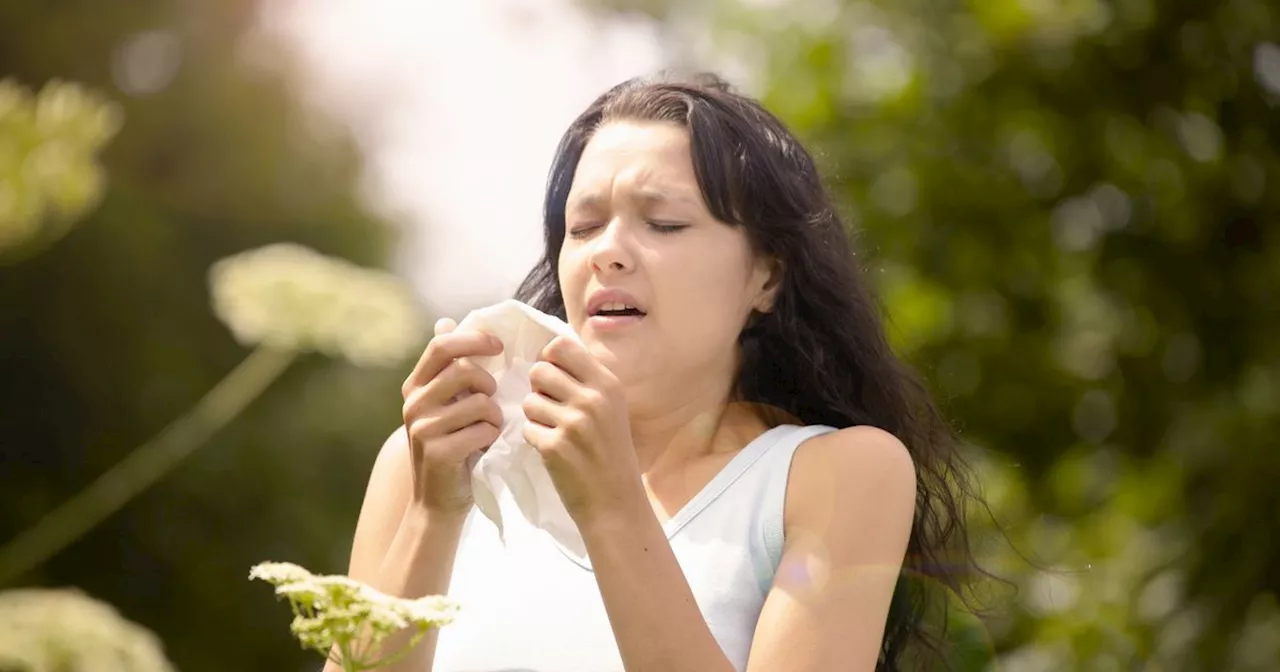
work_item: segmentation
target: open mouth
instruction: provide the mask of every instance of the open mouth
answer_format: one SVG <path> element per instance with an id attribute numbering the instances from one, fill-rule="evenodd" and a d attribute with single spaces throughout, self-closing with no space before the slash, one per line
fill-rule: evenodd
<path id="1" fill-rule="evenodd" d="M 634 306 L 618 303 L 612 303 L 603 305 L 593 313 L 593 316 L 606 317 L 642 317 L 646 314 Z"/>
<path id="2" fill-rule="evenodd" d="M 603 317 L 625 317 L 629 316 L 640 317 L 646 315 L 642 312 L 635 309 L 623 309 L 621 310 L 606 310 L 598 311 L 594 316 Z"/>

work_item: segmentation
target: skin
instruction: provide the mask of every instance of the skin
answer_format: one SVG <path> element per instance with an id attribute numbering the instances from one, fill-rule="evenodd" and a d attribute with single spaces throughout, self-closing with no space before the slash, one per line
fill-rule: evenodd
<path id="1" fill-rule="evenodd" d="M 752 310 L 768 311 L 783 268 L 753 253 L 744 232 L 713 219 L 698 193 L 685 129 L 665 123 L 613 121 L 600 128 L 584 150 L 567 203 L 567 235 L 558 261 L 568 320 L 583 342 L 557 338 L 545 348 L 529 375 L 533 393 L 524 401 L 525 439 L 541 453 L 563 502 L 583 536 L 627 671 L 732 670 L 706 625 L 660 525 L 697 493 L 739 449 L 768 427 L 746 406 L 730 403 L 738 334 Z M 897 573 L 903 561 L 914 509 L 915 475 L 910 456 L 897 438 L 871 427 L 852 427 L 811 439 L 798 449 L 790 475 L 784 513 L 785 542 L 781 566 L 756 628 L 749 671 L 873 670 Z M 496 353 L 501 346 L 482 334 L 453 332 L 453 323 L 443 320 L 417 367 L 403 385 L 405 429 L 390 437 L 376 461 L 354 542 L 350 574 L 390 593 L 414 596 L 447 592 L 463 520 L 472 503 L 467 476 L 474 459 L 495 438 L 502 419 L 490 396 L 496 387 L 491 377 L 468 365 L 464 357 Z M 599 288 L 622 289 L 634 296 L 647 317 L 626 329 L 600 330 L 586 313 L 590 294 Z M 435 643 L 431 637 L 394 670 L 429 670 Z"/>

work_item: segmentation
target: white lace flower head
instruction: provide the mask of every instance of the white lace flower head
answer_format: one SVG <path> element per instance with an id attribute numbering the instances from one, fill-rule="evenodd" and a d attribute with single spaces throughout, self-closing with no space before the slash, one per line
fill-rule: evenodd
<path id="1" fill-rule="evenodd" d="M 20 589 L 0 593 L 0 669 L 27 672 L 173 672 L 175 668 L 165 656 L 160 640 L 148 630 L 124 618 L 111 606 L 73 589 Z"/>
<path id="2" fill-rule="evenodd" d="M 394 275 L 361 267 L 293 243 L 278 243 L 233 255 L 214 264 L 210 271 L 213 310 L 241 343 L 293 350 L 308 350 L 345 358 L 359 365 L 395 364 L 412 353 L 426 332 L 412 293 Z"/>
<path id="3" fill-rule="evenodd" d="M 117 132 L 121 124 L 120 107 L 77 84 L 53 80 L 36 95 L 8 79 L 0 81 L 0 253 L 38 241 L 47 243 L 57 239 L 78 219 L 98 202 L 105 188 L 105 174 L 97 162 L 97 153 Z"/>
<path id="4" fill-rule="evenodd" d="M 296 614 L 290 629 L 304 646 L 327 656 L 335 649 L 346 651 L 348 655 L 360 655 L 355 652 L 376 652 L 387 637 L 409 628 L 416 633 L 410 647 L 430 628 L 445 626 L 453 620 L 457 612 L 457 605 L 442 596 L 431 596 L 415 599 L 398 598 L 384 594 L 368 585 L 340 575 L 317 576 L 298 566 L 288 563 L 262 563 L 251 569 L 250 578 L 263 580 L 276 586 L 276 594 L 288 600 Z M 360 667 L 375 661 L 351 661 Z"/>

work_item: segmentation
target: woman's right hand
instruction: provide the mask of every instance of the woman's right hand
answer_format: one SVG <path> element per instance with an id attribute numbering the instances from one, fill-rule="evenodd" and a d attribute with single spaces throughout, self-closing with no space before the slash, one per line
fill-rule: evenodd
<path id="1" fill-rule="evenodd" d="M 458 514 L 467 512 L 474 502 L 470 482 L 472 468 L 482 452 L 498 438 L 503 420 L 501 411 L 492 398 L 497 388 L 495 378 L 464 358 L 501 354 L 502 344 L 495 336 L 473 331 L 454 333 L 457 325 L 452 320 L 442 319 L 435 324 L 435 334 L 412 372 L 402 386 L 404 427 L 407 431 L 412 464 L 413 502 L 435 513 Z"/>

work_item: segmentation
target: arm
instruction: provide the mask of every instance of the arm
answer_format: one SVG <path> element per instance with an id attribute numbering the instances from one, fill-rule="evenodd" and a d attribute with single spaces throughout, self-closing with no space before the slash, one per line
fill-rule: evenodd
<path id="1" fill-rule="evenodd" d="M 751 651 L 748 670 L 800 672 L 874 670 L 890 603 L 905 552 L 914 512 L 916 474 L 908 452 L 895 437 L 874 428 L 856 427 L 808 440 L 797 452 L 789 481 L 784 524 L 787 538 L 776 582 L 761 613 Z M 600 520 L 582 531 L 627 672 L 733 669 L 709 630 L 652 509 L 634 512 L 627 520 Z M 787 575 L 814 577 L 811 584 L 788 583 Z M 785 567 L 803 565 L 805 572 L 789 573 Z"/>
<path id="2" fill-rule="evenodd" d="M 789 480 L 784 519 L 786 542 L 774 585 L 763 608 L 750 653 L 749 671 L 815 672 L 833 670 L 874 670 L 877 661 L 890 603 L 903 562 L 914 515 L 916 488 L 914 465 L 905 447 L 892 435 L 870 427 L 854 427 L 812 439 L 797 451 Z M 789 572 L 787 567 L 803 567 L 805 571 Z M 810 577 L 805 582 L 790 577 Z"/>
<path id="3" fill-rule="evenodd" d="M 591 523 L 582 532 L 616 641 L 627 672 L 663 671 L 732 672 L 733 668 L 709 629 L 665 535 L 647 500 L 626 518 L 604 519 Z"/>
<path id="4" fill-rule="evenodd" d="M 499 355 L 503 346 L 497 338 L 475 331 L 455 333 L 456 324 L 444 318 L 435 325 L 435 335 L 402 387 L 404 425 L 389 437 L 376 459 L 355 533 L 349 576 L 391 595 L 413 598 L 447 593 L 465 519 L 472 506 L 469 460 L 496 440 L 503 422 L 501 409 L 491 400 L 497 386 L 492 376 L 468 361 L 467 357 Z M 406 659 L 380 669 L 397 672 L 430 672 L 438 633 L 432 629 Z M 385 642 L 381 650 L 391 653 L 400 651 L 411 634 L 403 632 Z M 338 672 L 336 664 L 328 664 L 325 672 Z"/>
<path id="5" fill-rule="evenodd" d="M 400 427 L 384 444 L 375 462 L 356 528 L 349 570 L 351 578 L 367 583 L 388 594 L 407 597 L 447 593 L 465 514 L 449 515 L 430 513 L 422 506 L 415 504 L 412 497 L 411 464 L 406 431 Z M 430 671 L 438 632 L 431 630 L 408 658 L 395 665 L 380 669 L 398 672 L 425 672 Z M 388 639 L 386 649 L 395 650 L 405 642 L 407 636 Z M 341 672 L 341 667 L 330 661 L 323 672 Z"/>

